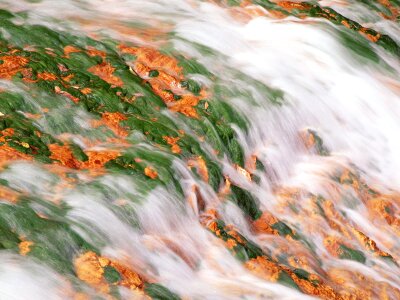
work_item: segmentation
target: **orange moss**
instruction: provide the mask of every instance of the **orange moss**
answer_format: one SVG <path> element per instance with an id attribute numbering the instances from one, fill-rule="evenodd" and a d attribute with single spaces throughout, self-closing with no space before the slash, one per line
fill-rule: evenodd
<path id="1" fill-rule="evenodd" d="M 113 75 L 115 68 L 110 64 L 106 62 L 103 62 L 99 64 L 92 67 L 88 69 L 88 71 L 97 76 L 108 83 L 115 86 L 119 86 L 119 87 L 123 85 L 123 81 L 117 76 Z"/>
<path id="2" fill-rule="evenodd" d="M 65 96 L 71 100 L 75 103 L 78 103 L 79 102 L 79 98 L 73 96 L 69 93 L 65 91 L 62 91 L 60 87 L 56 86 L 55 85 L 55 90 L 56 94 L 59 94 Z"/>
<path id="3" fill-rule="evenodd" d="M 117 136 L 121 136 L 124 137 L 128 136 L 128 132 L 123 128 L 120 126 L 120 122 L 128 119 L 127 118 L 124 114 L 123 114 L 119 112 L 105 112 L 103 113 L 102 114 L 102 120 L 101 118 L 102 123 L 111 129 Z"/>
<path id="4" fill-rule="evenodd" d="M 63 79 L 63 80 L 67 82 L 71 82 L 69 81 L 74 78 L 75 75 L 74 74 L 70 74 L 61 78 Z"/>
<path id="5" fill-rule="evenodd" d="M 118 151 L 98 151 L 90 150 L 85 152 L 88 157 L 88 160 L 83 162 L 78 160 L 74 157 L 72 152 L 70 148 L 67 144 L 62 145 L 54 144 L 50 144 L 48 149 L 52 152 L 50 158 L 59 161 L 61 165 L 71 168 L 76 169 L 89 169 L 91 170 L 102 169 L 107 162 L 114 159 L 120 155 Z"/>
<path id="6" fill-rule="evenodd" d="M 18 244 L 19 249 L 19 253 L 24 256 L 26 256 L 31 250 L 31 246 L 32 246 L 35 244 L 31 241 L 23 241 Z"/>
<path id="7" fill-rule="evenodd" d="M 183 114 L 188 117 L 195 118 L 199 118 L 198 114 L 195 108 L 200 100 L 199 97 L 198 97 L 191 95 L 183 95 L 181 99 L 168 105 L 168 106 L 172 111 L 179 112 Z"/>
<path id="8" fill-rule="evenodd" d="M 243 168 L 238 165 L 235 164 L 234 166 L 237 171 L 249 181 L 252 181 L 251 175 L 247 170 Z"/>
<path id="9" fill-rule="evenodd" d="M 16 203 L 19 197 L 19 194 L 13 190 L 7 187 L 0 185 L 0 200 L 5 200 L 11 203 Z"/>
<path id="10" fill-rule="evenodd" d="M 359 241 L 360 243 L 364 245 L 366 249 L 375 253 L 375 255 L 381 256 L 384 257 L 391 257 L 391 255 L 379 249 L 375 242 L 363 233 L 362 232 L 355 229 L 353 229 L 353 232 L 356 237 Z"/>
<path id="11" fill-rule="evenodd" d="M 259 234 L 262 233 L 266 234 L 279 235 L 278 231 L 272 228 L 272 225 L 278 222 L 278 219 L 275 217 L 270 213 L 266 211 L 264 211 L 259 219 L 258 219 L 252 223 L 252 228 L 255 232 Z"/>
<path id="12" fill-rule="evenodd" d="M 157 171 L 156 171 L 151 167 L 149 166 L 144 169 L 144 174 L 152 179 L 153 179 L 157 178 L 158 174 Z"/>
<path id="13" fill-rule="evenodd" d="M 144 285 L 144 281 L 138 274 L 122 264 L 106 257 L 98 256 L 95 252 L 89 251 L 77 257 L 74 261 L 74 265 L 76 273 L 79 279 L 85 282 L 101 292 L 106 293 L 110 292 L 110 286 L 104 277 L 104 268 L 109 266 L 115 268 L 119 272 L 121 279 L 111 285 L 116 285 L 125 287 L 131 290 L 142 290 Z"/>
<path id="14" fill-rule="evenodd" d="M 38 73 L 37 75 L 38 79 L 41 79 L 47 81 L 54 81 L 58 79 L 56 75 L 48 72 L 41 72 L 43 73 Z"/>
<path id="15" fill-rule="evenodd" d="M 86 88 L 88 87 L 81 89 L 80 91 L 84 94 L 86 95 L 91 93 L 92 91 L 92 89 L 90 88 Z"/>
<path id="16" fill-rule="evenodd" d="M 106 56 L 107 55 L 106 52 L 99 50 L 93 47 L 90 46 L 88 47 L 86 52 L 87 52 L 89 56 L 93 57 L 94 56 L 98 56 L 103 58 L 103 60 Z"/>
<path id="17" fill-rule="evenodd" d="M 259 256 L 246 262 L 244 265 L 247 269 L 261 277 L 269 281 L 273 281 L 274 282 L 278 280 L 281 269 L 274 263 L 268 260 L 264 257 Z"/>
<path id="18" fill-rule="evenodd" d="M 140 47 L 130 47 L 125 45 L 121 45 L 117 48 L 123 53 L 133 54 L 137 57 L 136 61 L 140 62 L 142 64 L 151 69 L 156 69 L 165 73 L 172 75 L 173 77 L 182 78 L 182 68 L 178 64 L 177 60 L 169 56 L 163 54 L 156 50 L 151 48 Z"/>
<path id="19" fill-rule="evenodd" d="M 308 4 L 304 3 L 293 2 L 289 1 L 281 1 L 277 2 L 277 5 L 283 8 L 288 11 L 290 11 L 294 9 L 303 10 L 309 9 L 312 7 Z"/>
<path id="20" fill-rule="evenodd" d="M 184 78 L 182 72 L 182 68 L 178 65 L 178 61 L 172 57 L 163 54 L 156 50 L 149 48 L 139 48 L 120 45 L 119 48 L 122 53 L 129 53 L 137 56 L 132 70 L 142 78 L 149 82 L 155 94 L 161 97 L 171 111 L 178 112 L 192 118 L 199 118 L 195 108 L 198 104 L 200 100 L 200 97 L 205 97 L 205 92 L 201 90 L 200 96 L 196 96 L 190 93 L 186 90 L 182 88 L 180 83 Z M 152 77 L 149 76 L 149 71 L 158 71 L 158 76 Z M 180 97 L 180 99 L 176 100 L 174 94 Z"/>
<path id="21" fill-rule="evenodd" d="M 15 133 L 13 128 L 7 128 L 2 131 L 0 131 L 0 142 L 5 144 L 0 146 L 0 167 L 7 164 L 11 161 L 16 160 L 32 160 L 32 158 L 30 155 L 20 152 L 17 150 L 11 147 L 6 144 L 7 138 L 11 136 Z"/>
<path id="22" fill-rule="evenodd" d="M 104 293 L 109 293 L 109 287 L 106 281 L 103 277 L 104 271 L 99 261 L 99 258 L 96 253 L 90 251 L 76 258 L 74 262 L 75 271 L 79 279 L 94 287 L 98 290 Z"/>
<path id="23" fill-rule="evenodd" d="M 48 147 L 52 154 L 51 154 L 50 158 L 54 160 L 58 160 L 59 161 L 61 165 L 71 168 L 75 169 L 79 168 L 79 162 L 74 158 L 73 154 L 68 145 L 50 144 Z"/>
<path id="24" fill-rule="evenodd" d="M 4 165 L 9 163 L 10 161 L 17 160 L 32 160 L 32 158 L 30 155 L 20 152 L 17 150 L 7 145 L 3 145 L 1 146 L 0 147 L 0 167 Z"/>
<path id="25" fill-rule="evenodd" d="M 332 236 L 328 236 L 324 239 L 323 243 L 325 247 L 331 255 L 335 257 L 339 257 L 344 252 L 340 249 L 340 245 L 344 243 L 337 237 Z"/>
<path id="26" fill-rule="evenodd" d="M 182 151 L 180 147 L 177 143 L 180 139 L 180 137 L 174 137 L 176 138 L 165 136 L 163 136 L 163 138 L 170 146 L 171 144 L 171 151 L 176 154 L 180 154 Z"/>
<path id="27" fill-rule="evenodd" d="M 114 150 L 102 151 L 96 151 L 90 150 L 85 152 L 88 157 L 88 160 L 84 162 L 80 162 L 80 168 L 83 169 L 102 169 L 107 162 L 116 158 L 120 155 L 119 151 Z"/>
<path id="28" fill-rule="evenodd" d="M 389 196 L 381 195 L 381 196 L 374 198 L 368 200 L 366 204 L 371 217 L 382 220 L 385 220 L 389 225 L 399 227 L 400 225 L 400 220 L 395 216 L 399 214 L 398 213 L 395 205 L 393 205 L 392 201 L 399 204 L 398 196 Z"/>
<path id="29" fill-rule="evenodd" d="M 22 71 L 24 66 L 28 64 L 29 60 L 27 58 L 20 56 L 7 56 L 9 55 L 5 56 L 0 57 L 0 58 L 3 62 L 0 66 L 0 79 L 10 79 L 19 72 L 21 72 Z"/>
<path id="30" fill-rule="evenodd" d="M 361 28 L 359 31 L 361 34 L 371 41 L 375 43 L 380 39 L 381 35 L 378 33 L 375 35 L 374 35 L 367 33 L 368 28 L 362 27 Z"/>
<path id="31" fill-rule="evenodd" d="M 73 46 L 69 45 L 64 47 L 64 53 L 65 57 L 69 58 L 71 53 L 76 53 L 81 52 L 81 50 Z"/>

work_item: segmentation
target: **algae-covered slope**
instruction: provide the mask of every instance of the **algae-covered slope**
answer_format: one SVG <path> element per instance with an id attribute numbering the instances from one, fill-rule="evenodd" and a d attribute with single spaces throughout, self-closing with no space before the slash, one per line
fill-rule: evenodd
<path id="1" fill-rule="evenodd" d="M 395 191 L 369 185 L 361 166 L 338 160 L 331 143 L 326 144 L 318 129 L 300 128 L 290 132 L 297 154 L 324 166 L 323 172 L 314 178 L 318 189 L 284 180 L 269 155 L 274 143 L 271 126 L 259 129 L 259 112 L 269 112 L 278 119 L 293 102 L 291 91 L 282 90 L 272 79 L 249 75 L 250 71 L 235 64 L 230 53 L 222 53 L 213 45 L 204 45 L 181 34 L 177 24 L 175 32 L 173 18 L 196 18 L 183 10 L 193 5 L 239 21 L 239 27 L 258 18 L 274 22 L 312 22 L 321 31 L 338 39 L 350 55 L 391 77 L 396 75 L 400 48 L 394 39 L 371 24 L 363 24 L 317 2 L 255 1 L 183 1 L 188 5 L 153 20 L 140 15 L 147 23 L 119 20 L 110 12 L 109 19 L 85 18 L 85 3 L 95 11 L 96 1 L 83 1 L 81 6 L 65 2 L 78 11 L 76 17 L 68 13 L 64 24 L 56 15 L 52 20 L 46 13 L 54 8 L 45 1 L 32 1 L 24 11 L 16 3 L 0 4 L 0 96 L 0 260 L 10 254 L 14 263 L 35 270 L 35 263 L 60 277 L 51 297 L 78 299 L 263 299 L 296 299 L 308 295 L 326 299 L 395 299 L 400 297 L 398 274 L 399 196 Z M 348 5 L 361 5 L 389 22 L 398 23 L 399 5 L 396 1 L 356 2 Z M 171 9 L 181 4 L 172 2 Z"/>

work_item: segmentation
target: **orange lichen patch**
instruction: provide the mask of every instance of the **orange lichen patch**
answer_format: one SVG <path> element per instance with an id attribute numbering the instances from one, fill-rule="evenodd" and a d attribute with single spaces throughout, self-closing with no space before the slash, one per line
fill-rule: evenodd
<path id="1" fill-rule="evenodd" d="M 238 165 L 235 164 L 234 166 L 235 168 L 238 172 L 239 173 L 249 181 L 252 181 L 251 175 L 247 170 L 243 168 Z"/>
<path id="2" fill-rule="evenodd" d="M 109 292 L 109 287 L 105 279 L 103 278 L 104 270 L 99 261 L 99 258 L 96 253 L 90 251 L 76 258 L 74 262 L 75 271 L 79 279 L 85 282 L 94 287 L 100 291 L 105 293 Z"/>
<path id="3" fill-rule="evenodd" d="M 200 100 L 199 97 L 198 97 L 191 95 L 183 95 L 181 99 L 168 105 L 168 106 L 172 111 L 179 112 L 187 116 L 188 117 L 195 118 L 199 118 L 197 112 L 195 108 Z"/>
<path id="4" fill-rule="evenodd" d="M 155 171 L 152 167 L 148 166 L 149 167 L 145 167 L 144 172 L 144 174 L 152 179 L 153 179 L 157 178 L 158 174 L 157 171 Z"/>
<path id="5" fill-rule="evenodd" d="M 73 96 L 69 93 L 65 91 L 62 91 L 60 87 L 56 86 L 55 87 L 55 92 L 58 94 L 65 96 L 71 100 L 75 103 L 78 103 L 79 102 L 79 98 Z"/>
<path id="6" fill-rule="evenodd" d="M 311 8 L 311 5 L 305 3 L 301 3 L 288 1 L 280 1 L 276 4 L 288 11 L 290 11 L 294 9 L 302 10 L 306 10 Z"/>
<path id="7" fill-rule="evenodd" d="M 244 264 L 247 269 L 259 276 L 269 281 L 277 281 L 282 273 L 285 272 L 297 285 L 304 293 L 311 295 L 317 296 L 323 299 L 344 299 L 331 287 L 321 282 L 320 278 L 314 274 L 310 274 L 309 280 L 303 279 L 299 277 L 292 271 L 288 268 L 284 266 L 279 265 L 274 262 L 269 260 L 266 257 L 260 256 L 259 257 L 252 259 L 248 261 Z"/>
<path id="8" fill-rule="evenodd" d="M 342 251 L 341 245 L 343 245 L 351 249 L 351 248 L 338 237 L 334 236 L 328 236 L 324 239 L 323 243 L 325 247 L 331 255 L 335 257 L 339 257 L 344 254 L 343 249 Z"/>
<path id="9" fill-rule="evenodd" d="M 171 151 L 176 154 L 180 154 L 182 151 L 180 147 L 177 143 L 180 139 L 180 137 L 173 137 L 163 136 L 163 138 L 170 146 L 171 144 Z"/>
<path id="10" fill-rule="evenodd" d="M 350 29 L 351 27 L 349 23 L 345 20 L 343 20 L 342 19 L 341 24 Z"/>
<path id="11" fill-rule="evenodd" d="M 32 158 L 31 156 L 21 152 L 11 147 L 6 144 L 7 140 L 7 137 L 11 137 L 14 133 L 14 129 L 10 128 L 7 128 L 2 131 L 0 131 L 0 142 L 5 144 L 0 146 L 0 167 L 12 160 L 31 160 Z M 24 142 L 19 143 L 25 148 L 29 148 L 29 144 L 28 144 Z"/>
<path id="12" fill-rule="evenodd" d="M 31 241 L 23 241 L 18 244 L 19 249 L 19 253 L 24 256 L 28 254 L 31 250 L 31 246 L 32 246 L 35 244 Z"/>
<path id="13" fill-rule="evenodd" d="M 97 151 L 91 150 L 85 151 L 86 155 L 88 156 L 88 160 L 83 162 L 78 160 L 74 157 L 72 152 L 70 148 L 67 144 L 62 145 L 54 144 L 50 144 L 48 147 L 52 154 L 51 154 L 50 158 L 59 161 L 61 165 L 71 168 L 76 169 L 91 169 L 89 170 L 102 169 L 105 163 L 118 157 L 120 154 L 119 152 L 114 150 L 110 151 Z"/>
<path id="14" fill-rule="evenodd" d="M 359 31 L 361 34 L 371 41 L 375 43 L 380 39 L 381 35 L 378 33 L 375 35 L 373 35 L 367 32 L 368 30 L 368 28 L 362 27 L 361 28 Z"/>
<path id="15" fill-rule="evenodd" d="M 126 120 L 127 120 L 127 118 L 124 114 L 117 112 L 112 113 L 110 112 L 105 112 L 103 113 L 102 114 L 102 120 L 106 126 L 107 126 L 117 135 L 125 137 L 129 134 L 128 133 L 125 129 L 120 126 L 120 122 Z"/>
<path id="16" fill-rule="evenodd" d="M 0 142 L 5 142 L 5 138 L 8 137 L 13 136 L 14 134 L 14 129 L 12 128 L 7 128 L 1 131 L 0 132 Z"/>
<path id="17" fill-rule="evenodd" d="M 244 265 L 247 269 L 261 277 L 269 281 L 274 281 L 274 282 L 278 280 L 281 270 L 277 264 L 266 259 L 265 257 L 260 256 L 258 257 L 250 260 L 245 263 Z"/>
<path id="18" fill-rule="evenodd" d="M 375 242 L 359 230 L 353 229 L 353 233 L 359 241 L 359 242 L 365 246 L 365 248 L 369 250 L 370 251 L 374 252 L 375 255 L 383 257 L 391 257 L 391 255 L 379 249 Z"/>
<path id="19" fill-rule="evenodd" d="M 118 47 L 121 53 L 133 54 L 137 57 L 136 61 L 142 64 L 151 69 L 156 69 L 165 73 L 172 75 L 173 77 L 182 78 L 182 68 L 178 64 L 177 60 L 169 56 L 163 54 L 156 50 L 151 48 L 140 47 L 130 47 L 125 45 L 121 45 Z"/>
<path id="20" fill-rule="evenodd" d="M 278 222 L 278 219 L 275 217 L 270 213 L 266 211 L 264 211 L 259 219 L 258 219 L 252 223 L 252 228 L 255 232 L 259 234 L 261 233 L 268 234 L 279 235 L 279 232 L 271 227 L 274 224 Z"/>
<path id="21" fill-rule="evenodd" d="M 120 152 L 115 150 L 105 150 L 99 151 L 89 150 L 85 152 L 88 157 L 88 160 L 84 162 L 80 162 L 79 167 L 82 169 L 102 169 L 106 163 L 120 156 Z"/>
<path id="22" fill-rule="evenodd" d="M 379 249 L 375 242 L 363 233 L 352 226 L 335 208 L 332 202 L 326 199 L 320 206 L 322 208 L 328 223 L 331 228 L 342 234 L 345 238 L 350 239 L 354 237 L 358 240 L 361 246 L 374 253 L 375 255 L 385 257 L 391 257 L 391 255 Z M 382 210 L 380 206 L 381 212 L 382 213 L 386 210 L 384 209 Z M 327 242 L 329 243 L 329 238 Z M 368 202 L 371 203 L 371 201 Z"/>
<path id="23" fill-rule="evenodd" d="M 71 53 L 76 53 L 81 52 L 81 50 L 73 46 L 69 45 L 64 47 L 64 53 L 65 57 L 69 58 Z"/>
<path id="24" fill-rule="evenodd" d="M 11 203 L 16 203 L 19 197 L 19 194 L 13 190 L 7 187 L 0 185 L 0 200 L 4 200 Z"/>
<path id="25" fill-rule="evenodd" d="M 74 78 L 74 74 L 70 74 L 61 78 L 63 79 L 63 80 L 67 82 L 70 82 L 71 79 Z"/>
<path id="26" fill-rule="evenodd" d="M 29 60 L 27 58 L 19 56 L 2 56 L 0 58 L 3 62 L 0 66 L 0 79 L 10 79 L 19 72 L 22 71 L 24 66 L 28 64 Z"/>
<path id="27" fill-rule="evenodd" d="M 352 172 L 348 169 L 344 169 L 340 174 L 339 182 L 344 185 L 348 185 L 352 187 L 354 191 L 358 196 L 364 203 L 367 203 L 369 198 L 373 197 L 374 194 L 378 195 L 378 192 L 373 189 L 364 182 L 363 182 L 359 176 Z"/>
<path id="28" fill-rule="evenodd" d="M 20 152 L 15 149 L 11 147 L 6 145 L 2 145 L 1 147 L 0 145 L 0 167 L 4 165 L 9 163 L 10 161 L 17 160 L 32 160 L 31 156 L 24 153 Z"/>
<path id="29" fill-rule="evenodd" d="M 208 182 L 209 178 L 209 176 L 207 166 L 205 160 L 200 156 L 196 156 L 198 157 L 189 160 L 188 162 L 188 166 L 189 168 L 196 167 L 197 170 L 202 179 L 206 182 Z"/>
<path id="30" fill-rule="evenodd" d="M 214 233 L 217 237 L 222 238 L 221 230 L 218 227 L 218 212 L 214 209 L 209 209 L 203 213 L 200 217 L 200 221 L 202 225 Z M 224 239 L 224 243 L 226 248 L 233 250 L 239 244 L 244 245 L 246 243 L 233 225 L 225 225 L 224 229 L 231 237 Z"/>
<path id="31" fill-rule="evenodd" d="M 216 220 L 219 219 L 219 215 L 217 210 L 215 209 L 207 209 L 200 217 L 200 224 L 208 229 L 213 232 L 216 232 L 217 228 L 217 224 Z"/>
<path id="32" fill-rule="evenodd" d="M 199 96 L 192 95 L 182 88 L 180 83 L 184 78 L 182 73 L 182 69 L 178 64 L 178 60 L 163 54 L 156 50 L 149 48 L 138 48 L 121 45 L 119 48 L 122 53 L 136 54 L 137 58 L 134 63 L 132 70 L 142 78 L 149 82 L 155 94 L 161 97 L 171 111 L 179 112 L 189 117 L 198 118 L 197 110 L 194 107 L 198 104 L 201 97 L 205 98 L 205 91 L 201 91 Z M 151 71 L 157 71 L 158 75 L 153 77 L 149 76 Z M 179 99 L 175 99 L 174 95 L 179 97 Z"/>
<path id="33" fill-rule="evenodd" d="M 50 144 L 48 147 L 52 154 L 51 154 L 50 158 L 54 160 L 59 160 L 60 164 L 67 167 L 76 169 L 79 168 L 79 162 L 74 158 L 73 154 L 68 145 Z"/>
<path id="34" fill-rule="evenodd" d="M 103 58 L 103 60 L 106 56 L 107 55 L 106 52 L 99 50 L 93 47 L 90 46 L 88 47 L 86 53 L 87 51 L 88 55 L 93 57 L 94 56 L 98 56 Z"/>
<path id="35" fill-rule="evenodd" d="M 123 81 L 117 76 L 113 75 L 115 68 L 110 64 L 106 62 L 103 62 L 99 64 L 92 67 L 88 69 L 88 71 L 97 76 L 108 83 L 115 86 L 119 86 L 119 87 L 123 85 Z"/>
<path id="36" fill-rule="evenodd" d="M 347 223 L 345 219 L 339 213 L 335 208 L 333 203 L 329 200 L 325 200 L 320 206 L 323 210 L 328 223 L 331 228 L 339 232 L 345 236 L 347 238 L 351 238 L 350 234 L 347 228 L 346 227 Z"/>
<path id="37" fill-rule="evenodd" d="M 323 299 L 327 299 L 338 300 L 345 299 L 330 286 L 323 283 L 317 275 L 311 274 L 309 278 L 310 280 L 301 279 L 297 276 L 290 270 L 286 267 L 285 270 L 304 293 L 311 295 L 316 296 Z M 350 300 L 351 298 L 347 298 Z"/>
<path id="38" fill-rule="evenodd" d="M 115 261 L 113 261 L 105 257 L 98 257 L 98 260 L 102 268 L 109 266 L 110 266 L 116 269 L 122 276 L 121 280 L 118 283 L 118 285 L 123 286 L 129 289 L 134 290 L 143 287 L 144 281 L 139 275 L 123 265 Z"/>
<path id="39" fill-rule="evenodd" d="M 91 93 L 92 91 L 92 89 L 90 88 L 86 88 L 88 87 L 84 88 L 80 90 L 83 94 L 87 95 Z"/>
<path id="40" fill-rule="evenodd" d="M 173 102 L 175 101 L 172 93 L 167 90 L 176 91 L 179 89 L 179 85 L 180 79 L 176 76 L 170 74 L 162 70 L 158 70 L 148 66 L 141 62 L 137 60 L 135 60 L 133 71 L 141 77 L 145 79 L 150 83 L 152 87 L 154 92 L 158 94 L 163 99 L 165 103 Z M 158 76 L 154 77 L 149 76 L 151 70 L 157 70 L 158 72 Z"/>
<path id="41" fill-rule="evenodd" d="M 226 244 L 226 245 L 228 249 L 232 249 L 237 246 L 237 242 L 233 239 L 227 239 Z"/>
<path id="42" fill-rule="evenodd" d="M 33 80 L 32 77 L 33 77 L 33 73 L 32 68 L 25 68 L 21 70 L 21 75 L 22 73 L 23 79 L 24 81 L 30 83 L 36 83 L 37 81 L 38 80 Z"/>
<path id="43" fill-rule="evenodd" d="M 393 6 L 393 5 L 390 0 L 378 0 L 378 2 L 384 6 L 390 11 L 391 15 L 392 16 L 389 16 L 383 13 L 380 13 L 380 15 L 387 19 L 395 21 L 400 14 L 400 8 L 398 7 Z"/>
<path id="44" fill-rule="evenodd" d="M 122 264 L 118 262 L 105 257 L 100 256 L 93 252 L 89 251 L 76 258 L 74 261 L 74 266 L 78 278 L 92 286 L 101 292 L 105 293 L 109 292 L 110 288 L 109 285 L 104 277 L 104 268 L 111 267 L 118 271 L 121 277 L 120 281 L 111 284 L 125 287 L 131 290 L 139 290 L 143 289 L 144 281 L 138 274 Z"/>
<path id="45" fill-rule="evenodd" d="M 37 75 L 38 79 L 41 79 L 47 81 L 54 81 L 58 79 L 56 75 L 48 72 L 41 72 L 43 73 L 38 73 Z"/>
<path id="46" fill-rule="evenodd" d="M 340 287 L 341 291 L 340 292 L 342 299 L 350 300 L 355 299 L 400 299 L 400 291 L 387 282 L 376 280 L 376 278 L 370 277 L 365 273 L 361 273 L 351 269 L 337 268 L 328 269 L 328 275 L 331 280 Z"/>
<path id="47" fill-rule="evenodd" d="M 225 226 L 225 229 L 229 235 L 233 237 L 235 241 L 239 244 L 244 245 L 246 244 L 246 242 L 239 233 L 234 226 L 229 224 Z"/>
<path id="48" fill-rule="evenodd" d="M 400 226 L 400 220 L 396 217 L 397 213 L 396 206 L 392 202 L 399 204 L 399 198 L 395 196 L 382 196 L 384 195 L 374 198 L 368 200 L 366 204 L 369 212 L 372 217 L 382 220 L 384 220 L 390 225 L 398 227 Z"/>
<path id="49" fill-rule="evenodd" d="M 272 260 L 264 256 L 259 256 L 244 263 L 245 267 L 255 274 L 266 280 L 274 282 L 280 280 L 282 275 L 289 276 L 300 289 L 302 291 L 307 294 L 317 296 L 323 299 L 343 299 L 331 286 L 325 284 L 318 275 L 310 273 L 307 279 L 300 276 L 295 273 L 288 267 L 278 264 L 276 260 L 272 259 Z M 201 224 L 213 232 L 214 232 L 217 237 L 224 239 L 218 226 L 217 220 L 218 216 L 216 210 L 208 210 L 205 214 L 201 216 Z M 246 242 L 232 225 L 228 225 L 223 228 L 229 236 L 224 242 L 226 247 L 229 249 L 234 249 L 239 244 L 245 245 Z M 288 253 L 293 241 L 289 244 L 283 244 L 275 250 L 279 255 L 283 252 Z M 301 269 L 305 265 L 307 270 L 312 270 L 307 263 L 300 263 Z M 303 260 L 308 261 L 307 257 L 303 255 Z M 301 248 L 301 242 L 297 246 Z M 292 260 L 299 261 L 293 257 Z M 272 256 L 277 256 L 273 252 Z M 274 218 L 271 223 L 275 221 Z"/>

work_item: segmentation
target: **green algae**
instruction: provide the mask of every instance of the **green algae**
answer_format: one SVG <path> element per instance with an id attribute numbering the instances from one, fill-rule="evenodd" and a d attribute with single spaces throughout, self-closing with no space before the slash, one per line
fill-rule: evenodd
<path id="1" fill-rule="evenodd" d="M 182 197 L 183 191 L 178 178 L 172 169 L 172 164 L 175 157 L 186 160 L 198 155 L 203 158 L 207 166 L 210 186 L 217 192 L 223 180 L 222 166 L 204 148 L 198 137 L 202 136 L 216 151 L 219 158 L 227 156 L 231 163 L 244 167 L 244 151 L 238 140 L 236 127 L 246 133 L 248 129 L 248 122 L 231 103 L 224 101 L 237 94 L 242 95 L 252 103 L 256 101 L 251 93 L 229 85 L 219 79 L 196 60 L 179 57 L 179 65 L 183 67 L 185 76 L 199 74 L 215 81 L 211 99 L 202 99 L 196 109 L 200 117 L 198 121 L 178 114 L 178 118 L 190 129 L 184 136 L 180 136 L 177 122 L 165 114 L 167 106 L 138 75 L 129 71 L 127 63 L 134 60 L 135 56 L 118 53 L 113 41 L 100 41 L 78 38 L 70 34 L 56 32 L 41 26 L 14 25 L 10 20 L 14 15 L 1 10 L 4 17 L 1 24 L 13 37 L 9 39 L 1 38 L 2 52 L 8 47 L 28 44 L 36 47 L 36 52 L 20 49 L 18 54 L 30 59 L 27 67 L 32 68 L 31 85 L 49 97 L 53 97 L 57 86 L 79 100 L 76 104 L 66 95 L 58 95 L 56 108 L 62 100 L 69 106 L 75 106 L 90 113 L 93 118 L 99 118 L 103 112 L 119 112 L 128 118 L 120 123 L 131 133 L 140 132 L 147 147 L 141 147 L 134 143 L 117 158 L 105 163 L 107 170 L 132 177 L 144 183 L 142 187 L 148 192 L 159 186 L 172 186 Z M 65 213 L 56 207 L 49 207 L 57 218 L 44 221 L 23 201 L 15 206 L 0 206 L 0 215 L 10 214 L 11 218 L 19 221 L 18 230 L 34 243 L 28 255 L 48 263 L 62 273 L 72 273 L 72 254 L 88 250 L 98 251 L 73 230 L 62 219 Z M 33 156 L 36 160 L 46 163 L 54 162 L 50 157 L 49 144 L 62 142 L 41 130 L 34 121 L 24 116 L 19 111 L 38 113 L 20 94 L 13 92 L 0 92 L 0 110 L 5 116 L 0 117 L 0 129 L 14 128 L 16 134 L 8 138 L 7 143 L 18 151 Z M 342 40 L 357 55 L 379 63 L 379 58 L 368 41 L 353 32 L 361 28 L 359 24 L 350 20 L 330 9 L 326 10 L 313 3 L 308 12 L 309 16 L 326 18 L 338 25 L 345 21 L 352 27 L 343 31 Z M 262 256 L 267 256 L 259 246 L 239 235 L 244 244 L 240 244 L 236 238 L 225 231 L 223 223 L 217 222 L 223 240 L 233 239 L 238 243 L 231 251 L 242 262 Z M 249 192 L 232 183 L 232 201 L 253 221 L 262 215 L 257 199 Z M 102 56 L 89 56 L 84 50 L 89 45 L 106 52 L 104 61 L 117 70 L 113 73 L 125 83 L 122 87 L 114 86 L 88 71 L 92 67 L 102 63 Z M 235 74 L 238 78 L 262 91 L 265 99 L 274 105 L 284 104 L 284 93 L 243 74 Z M 20 238 L 9 225 L 9 221 L 0 218 L 0 246 L 17 252 Z M 145 292 L 154 299 L 180 299 L 175 294 L 159 284 L 146 284 Z M 341 245 L 341 258 L 365 263 L 366 259 L 361 252 Z M 190 78 L 180 83 L 192 95 L 199 95 L 202 87 L 200 83 Z M 398 53 L 398 45 L 388 36 L 382 35 L 377 43 L 392 53 Z M 298 237 L 289 226 L 280 221 L 271 226 L 282 236 Z M 178 144 L 182 149 L 182 153 L 169 153 L 169 146 L 164 136 L 180 137 Z M 76 144 L 70 143 L 70 149 L 77 160 L 84 162 L 89 159 L 84 150 Z M 74 111 L 64 112 L 65 120 L 58 115 L 48 116 L 50 123 L 68 123 L 74 115 Z M 115 269 L 105 268 L 106 281 L 114 283 L 120 279 L 120 274 Z M 299 288 L 286 272 L 281 272 L 278 281 L 293 288 Z M 316 141 L 317 152 L 321 155 L 330 154 L 316 133 L 312 132 Z M 266 8 L 289 14 L 271 1 L 254 1 Z M 78 127 L 53 128 L 55 133 L 82 133 Z M 52 72 L 57 78 L 53 82 L 37 78 L 40 72 Z M 155 167 L 158 175 L 154 180 L 146 176 L 144 170 L 149 166 Z M 309 273 L 301 269 L 293 269 L 294 274 L 299 278 L 309 280 Z M 64 55 L 64 46 L 75 45 L 81 52 Z M 24 74 L 19 73 L 13 81 L 23 85 Z M 113 195 L 103 189 L 99 193 L 107 199 L 112 199 Z M 35 232 L 45 227 L 49 229 L 40 232 L 47 238 L 42 240 Z M 64 86 L 65 82 L 62 78 L 73 74 L 69 82 L 70 86 Z M 149 77 L 159 77 L 158 70 L 150 70 Z M 49 46 L 57 56 L 48 55 L 45 50 Z M 265 170 L 263 164 L 257 159 L 257 170 Z M 89 88 L 93 91 L 88 94 L 81 92 L 82 88 Z M 304 10 L 293 10 L 292 14 L 299 16 Z M 26 37 L 26 30 L 32 30 L 34 36 Z M 132 213 L 126 207 L 118 212 Z M 199 174 L 193 169 L 194 176 L 201 180 Z M 231 1 L 230 5 L 238 5 L 240 1 Z M 29 148 L 22 146 L 21 142 L 29 144 Z M 36 41 L 41 34 L 46 38 Z M 175 100 L 180 100 L 180 95 L 174 95 Z M 372 29 L 366 33 L 377 34 Z M 109 130 L 107 136 L 113 136 Z M 40 137 L 34 133 L 40 131 Z"/>
<path id="2" fill-rule="evenodd" d="M 154 284 L 146 283 L 145 287 L 145 291 L 152 299 L 159 300 L 179 300 L 180 298 L 178 295 L 172 292 L 163 286 L 159 284 Z"/>

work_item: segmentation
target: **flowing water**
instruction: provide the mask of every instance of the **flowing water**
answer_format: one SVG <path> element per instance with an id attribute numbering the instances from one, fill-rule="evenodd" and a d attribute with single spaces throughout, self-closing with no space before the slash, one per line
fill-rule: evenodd
<path id="1" fill-rule="evenodd" d="M 400 138 L 400 2 L 343 0 L 303 2 L 166 0 L 72 0 L 12 1 L 0 0 L 0 256 L 0 299 L 312 299 L 400 299 Z"/>

